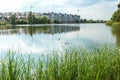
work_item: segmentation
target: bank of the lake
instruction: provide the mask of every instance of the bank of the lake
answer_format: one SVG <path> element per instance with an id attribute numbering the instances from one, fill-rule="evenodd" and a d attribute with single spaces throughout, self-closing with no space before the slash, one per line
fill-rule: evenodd
<path id="1" fill-rule="evenodd" d="M 108 21 L 106 23 L 107 26 L 116 27 L 120 27 L 120 22 Z"/>
<path id="2" fill-rule="evenodd" d="M 48 54 L 47 56 L 45 56 L 40 57 L 36 60 L 33 56 L 27 55 L 26 59 L 24 55 L 18 56 L 18 54 L 14 53 L 8 52 L 6 56 L 3 57 L 0 61 L 0 80 L 119 80 L 120 78 L 120 53 L 118 48 L 110 48 L 106 46 L 107 47 L 99 47 L 95 49 L 86 50 L 82 49 L 76 50 L 71 49 L 71 51 L 65 50 L 65 53 L 63 53 L 53 52 L 52 54 Z"/>
<path id="3" fill-rule="evenodd" d="M 106 25 L 114 27 L 120 27 L 120 4 L 119 2 L 117 7 L 119 8 L 113 13 L 113 14 L 110 19 L 110 20 L 106 22 Z"/>

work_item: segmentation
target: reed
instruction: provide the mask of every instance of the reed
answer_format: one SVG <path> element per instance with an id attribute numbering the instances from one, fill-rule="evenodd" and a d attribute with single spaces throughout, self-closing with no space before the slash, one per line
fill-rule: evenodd
<path id="1" fill-rule="evenodd" d="M 0 70 L 0 80 L 120 80 L 120 53 L 118 48 L 116 48 L 100 47 L 102 48 L 91 50 L 92 49 L 88 50 L 80 49 L 79 51 L 77 50 L 65 51 L 65 53 L 61 53 L 61 54 L 57 52 L 53 52 L 53 54 L 49 54 L 46 56 L 36 58 L 32 56 L 28 55 L 28 57 L 24 57 L 24 55 L 19 55 L 18 57 L 17 53 L 9 52 L 8 52 L 6 56 L 5 56 L 1 59 Z"/>

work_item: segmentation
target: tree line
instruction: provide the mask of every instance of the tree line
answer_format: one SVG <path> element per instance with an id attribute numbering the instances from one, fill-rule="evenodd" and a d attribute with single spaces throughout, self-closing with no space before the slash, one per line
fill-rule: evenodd
<path id="1" fill-rule="evenodd" d="M 103 20 L 98 20 L 88 19 L 90 20 L 86 19 L 81 19 L 81 23 L 105 23 L 107 21 Z"/>
<path id="2" fill-rule="evenodd" d="M 13 24 L 49 24 L 50 22 L 50 21 L 47 17 L 43 16 L 43 17 L 36 18 L 35 15 L 32 14 L 32 12 L 29 12 L 29 14 L 27 18 L 28 19 L 17 19 L 15 15 L 11 15 L 10 19 L 10 23 Z"/>

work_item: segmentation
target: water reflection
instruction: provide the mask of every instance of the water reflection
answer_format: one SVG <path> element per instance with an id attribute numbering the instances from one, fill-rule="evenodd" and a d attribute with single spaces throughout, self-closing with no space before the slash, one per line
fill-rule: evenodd
<path id="1" fill-rule="evenodd" d="M 76 27 L 72 26 L 74 27 L 68 26 L 54 25 L 51 26 L 36 26 L 38 27 L 34 26 L 18 26 L 4 27 L 0 27 L 0 35 L 7 34 L 22 34 L 22 33 L 31 35 L 32 36 L 34 34 L 38 34 L 42 33 L 47 34 L 53 34 L 60 33 L 58 34 L 63 33 L 75 31 L 79 31 L 80 29 L 80 27 Z"/>
<path id="2" fill-rule="evenodd" d="M 88 47 L 92 48 L 94 45 L 99 43 L 116 44 L 120 43 L 120 36 L 119 38 L 120 31 L 118 28 L 117 31 L 114 29 L 112 29 L 112 34 L 111 32 L 111 28 L 106 26 L 105 24 L 71 24 L 65 25 L 61 24 L 59 25 L 37 25 L 27 26 L 23 25 L 15 26 L 0 26 L 0 51 L 5 51 L 11 49 L 14 51 L 21 51 L 21 53 L 41 53 L 50 52 L 54 50 L 61 51 L 66 48 L 68 49 L 71 48 L 83 47 L 84 48 Z M 116 36 L 116 40 L 115 38 L 114 36 Z"/>
<path id="3" fill-rule="evenodd" d="M 76 34 L 76 33 L 80 31 L 80 26 L 74 26 L 68 25 L 70 26 L 58 25 L 53 25 L 43 26 L 39 25 L 41 26 L 3 26 L 5 27 L 1 26 L 0 29 L 0 51 L 4 51 L 3 52 L 9 50 L 10 49 L 14 51 L 18 51 L 22 53 L 45 53 L 50 52 L 54 50 L 57 50 L 62 51 L 62 47 L 68 44 L 68 41 L 74 40 L 72 39 Z M 3 53 L 1 52 L 0 53 Z"/>
<path id="4" fill-rule="evenodd" d="M 119 46 L 120 46 L 120 28 L 111 28 L 111 31 L 114 36 L 115 36 L 116 40 L 116 45 Z"/>

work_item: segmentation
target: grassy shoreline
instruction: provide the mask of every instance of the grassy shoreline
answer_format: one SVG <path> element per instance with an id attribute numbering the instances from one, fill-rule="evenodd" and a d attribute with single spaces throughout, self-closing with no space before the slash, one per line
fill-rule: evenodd
<path id="1" fill-rule="evenodd" d="M 106 24 L 108 26 L 116 27 L 119 28 L 120 26 L 120 22 L 107 21 Z"/>
<path id="2" fill-rule="evenodd" d="M 28 56 L 25 60 L 23 55 L 19 56 L 15 56 L 18 54 L 10 52 L 5 56 L 1 59 L 0 64 L 0 80 L 119 80 L 120 78 L 120 53 L 118 49 L 116 48 L 112 48 L 104 47 L 99 49 L 89 50 L 87 51 L 83 49 L 81 49 L 78 51 L 74 50 L 70 52 L 68 51 L 67 51 L 63 54 L 60 55 L 56 52 L 53 53 L 46 56 L 41 57 L 37 60 L 31 56 Z"/>

